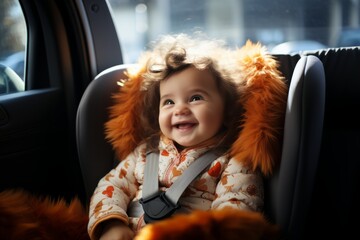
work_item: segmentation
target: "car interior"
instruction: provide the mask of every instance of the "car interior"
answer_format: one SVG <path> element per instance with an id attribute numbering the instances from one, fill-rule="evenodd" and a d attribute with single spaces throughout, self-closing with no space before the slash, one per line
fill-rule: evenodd
<path id="1" fill-rule="evenodd" d="M 340 191 L 344 191 L 352 196 L 353 201 L 338 205 L 333 196 L 333 188 L 327 182 L 340 166 L 336 163 L 340 158 L 347 163 L 344 167 L 355 174 L 358 165 L 354 160 L 357 154 L 353 150 L 345 147 L 347 143 L 356 139 L 356 115 L 349 110 L 359 106 L 359 96 L 352 89 L 359 89 L 358 82 L 360 72 L 352 65 L 359 61 L 360 53 L 358 48 L 344 48 L 302 53 L 293 55 L 273 55 L 279 62 L 281 71 L 288 81 L 289 91 L 285 120 L 283 145 L 281 165 L 275 174 L 266 180 L 266 205 L 265 214 L 276 223 L 281 225 L 290 239 L 303 239 L 304 234 L 322 234 L 316 221 L 324 221 L 331 225 L 335 228 L 338 224 L 323 218 L 326 212 L 332 209 L 334 218 L 344 219 L 343 215 L 357 209 L 355 196 L 357 196 L 356 182 L 352 183 L 346 177 L 337 183 L 333 178 L 332 184 Z M 119 90 L 117 82 L 125 77 L 124 72 L 129 65 L 119 65 L 109 68 L 101 73 L 90 83 L 81 100 L 77 114 L 77 140 L 80 164 L 82 170 L 87 196 L 90 197 L 99 179 L 117 163 L 111 146 L 105 139 L 104 123 L 108 118 L 108 108 L 112 103 L 112 94 Z M 346 59 L 340 66 L 334 68 L 334 64 Z M 353 87 L 349 88 L 341 84 L 342 80 Z M 326 203 L 322 202 L 323 197 L 330 199 Z"/>
<path id="2" fill-rule="evenodd" d="M 106 0 L 76 1 L 19 0 L 28 24 L 28 34 L 24 71 L 26 78 L 25 83 L 9 69 L 17 85 L 4 85 L 5 93 L 0 95 L 0 190 L 21 188 L 40 196 L 70 199 L 79 196 L 84 206 L 88 206 L 92 194 L 98 182 L 118 161 L 109 142 L 105 138 L 104 124 L 108 119 L 108 108 L 113 103 L 112 94 L 119 91 L 118 81 L 126 77 L 124 71 L 135 63 L 126 63 L 126 49 L 117 35 L 127 35 L 116 28 Z M 345 238 L 357 234 L 358 217 L 360 213 L 360 179 L 358 174 L 360 167 L 360 115 L 360 46 L 352 44 L 352 46 L 332 46 L 321 49 L 296 51 L 290 53 L 270 52 L 279 63 L 279 68 L 289 87 L 283 136 L 281 165 L 273 175 L 265 178 L 265 216 L 271 221 L 281 226 L 287 239 Z M 359 1 L 343 1 L 346 6 Z M 308 10 L 308 14 L 318 16 L 318 12 Z M 7 68 L 0 65 L 3 73 Z M 8 73 L 2 79 L 9 79 Z M 305 10 L 312 4 L 306 4 Z"/>
<path id="3" fill-rule="evenodd" d="M 273 176 L 266 180 L 266 208 L 265 213 L 276 223 L 281 225 L 291 239 L 301 239 L 302 227 L 305 223 L 306 214 L 310 204 L 313 191 L 313 185 L 318 164 L 318 158 L 320 151 L 325 105 L 325 76 L 322 62 L 315 56 L 278 56 L 281 66 L 288 65 L 282 69 L 285 75 L 291 76 L 285 121 L 283 149 L 280 167 Z M 108 111 L 113 102 L 113 94 L 119 91 L 118 81 L 127 77 L 124 73 L 129 65 L 119 65 L 109 68 L 101 73 L 90 83 L 83 96 L 78 108 L 76 129 L 79 158 L 88 199 L 90 198 L 100 178 L 106 174 L 117 163 L 111 144 L 105 140 L 104 124 L 108 119 Z"/>

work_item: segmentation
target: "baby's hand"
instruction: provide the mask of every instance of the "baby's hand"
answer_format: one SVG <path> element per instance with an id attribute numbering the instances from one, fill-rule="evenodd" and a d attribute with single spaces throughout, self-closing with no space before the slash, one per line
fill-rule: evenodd
<path id="1" fill-rule="evenodd" d="M 108 223 L 107 223 L 99 240 L 132 240 L 134 237 L 134 232 L 127 226 L 123 223 L 119 221 L 112 221 Z"/>

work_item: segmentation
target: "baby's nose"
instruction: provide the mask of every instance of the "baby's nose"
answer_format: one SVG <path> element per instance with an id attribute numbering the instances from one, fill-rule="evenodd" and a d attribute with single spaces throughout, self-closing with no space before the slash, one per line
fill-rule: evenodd
<path id="1" fill-rule="evenodd" d="M 190 113 L 190 112 L 189 108 L 184 105 L 186 104 L 179 104 L 176 108 L 174 112 L 174 113 L 176 116 L 179 115 L 186 115 Z"/>

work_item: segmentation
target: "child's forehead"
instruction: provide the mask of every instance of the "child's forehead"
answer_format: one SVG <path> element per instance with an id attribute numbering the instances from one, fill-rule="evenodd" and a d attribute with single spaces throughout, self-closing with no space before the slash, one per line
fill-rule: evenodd
<path id="1" fill-rule="evenodd" d="M 213 74 L 213 72 L 208 69 L 199 69 L 195 67 L 189 67 L 182 70 L 176 72 L 170 75 L 162 81 L 161 80 L 160 84 L 165 85 L 168 83 L 172 82 L 176 82 L 190 84 L 197 84 L 201 85 L 204 84 L 208 84 L 212 82 L 215 82 L 216 78 L 215 74 Z"/>
<path id="2" fill-rule="evenodd" d="M 211 71 L 207 70 L 201 70 L 194 68 L 190 69 L 186 69 L 179 72 L 170 76 L 165 80 L 160 82 L 160 95 L 174 93 L 181 91 L 194 92 L 208 92 L 219 91 L 217 86 L 216 79 L 214 75 Z"/>

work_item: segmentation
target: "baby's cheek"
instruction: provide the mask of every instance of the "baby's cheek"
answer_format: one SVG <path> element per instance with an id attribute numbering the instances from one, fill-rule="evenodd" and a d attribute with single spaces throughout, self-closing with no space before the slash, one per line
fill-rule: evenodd
<path id="1" fill-rule="evenodd" d="M 162 127 L 163 129 L 166 125 L 166 120 L 167 122 L 165 114 L 160 112 L 158 119 L 158 122 L 161 129 L 162 131 Z"/>
<path id="2" fill-rule="evenodd" d="M 170 135 L 171 125 L 171 117 L 170 117 L 167 115 L 163 114 L 159 114 L 159 118 L 158 120 L 160 129 L 162 133 L 166 136 L 168 136 L 169 133 Z"/>

